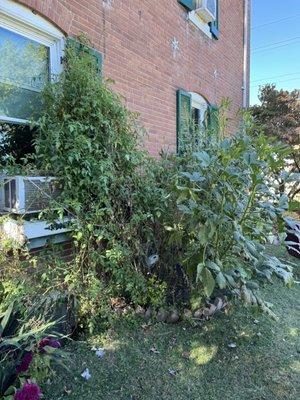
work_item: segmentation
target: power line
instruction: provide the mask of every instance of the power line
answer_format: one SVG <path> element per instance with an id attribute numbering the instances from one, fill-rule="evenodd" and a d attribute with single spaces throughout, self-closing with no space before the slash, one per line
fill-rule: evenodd
<path id="1" fill-rule="evenodd" d="M 276 20 L 271 21 L 267 23 L 255 26 L 251 28 L 252 30 L 262 28 L 260 27 L 264 27 L 270 25 L 275 24 L 286 21 L 293 19 L 299 16 L 300 16 L 300 13 L 296 14 L 293 14 L 295 15 L 284 18 Z"/>
<path id="2" fill-rule="evenodd" d="M 293 73 L 284 74 L 270 77 L 269 77 L 253 80 L 252 79 L 252 83 L 257 82 L 264 81 L 266 80 L 278 78 L 287 76 L 298 75 L 300 74 L 300 72 L 295 72 Z"/>
<path id="3" fill-rule="evenodd" d="M 257 47 L 252 50 L 256 50 L 271 46 L 275 45 L 289 42 L 300 39 L 300 36 L 295 36 L 295 37 L 287 39 L 282 41 L 276 42 L 271 43 L 260 46 Z"/>
<path id="4" fill-rule="evenodd" d="M 300 43 L 299 41 L 295 41 L 297 42 L 283 44 L 283 45 L 267 48 L 258 50 L 252 52 L 252 54 L 256 54 L 257 53 L 271 50 L 280 48 L 284 47 L 289 46 Z"/>
<path id="5" fill-rule="evenodd" d="M 300 78 L 298 77 L 299 78 L 294 78 L 286 80 L 276 82 L 276 84 L 290 82 L 290 81 L 299 80 L 300 82 Z M 252 85 L 250 86 L 254 88 L 256 87 L 263 86 L 260 84 L 258 85 Z M 267 85 L 267 82 L 266 83 Z"/>

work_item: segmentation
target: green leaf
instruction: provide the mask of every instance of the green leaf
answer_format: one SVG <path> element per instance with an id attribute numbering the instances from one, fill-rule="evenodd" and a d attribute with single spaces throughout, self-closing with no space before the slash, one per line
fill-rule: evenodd
<path id="1" fill-rule="evenodd" d="M 187 206 L 183 204 L 179 204 L 177 207 L 179 211 L 180 211 L 185 214 L 192 214 L 192 211 Z"/>
<path id="2" fill-rule="evenodd" d="M 211 261 L 207 261 L 207 263 L 206 264 L 208 268 L 216 272 L 220 272 L 220 269 L 219 264 L 218 266 L 215 262 Z"/>
<path id="3" fill-rule="evenodd" d="M 205 151 L 201 151 L 194 154 L 194 155 L 197 160 L 200 161 L 201 166 L 205 168 L 209 166 L 211 162 L 211 158 L 209 154 Z"/>
<path id="4" fill-rule="evenodd" d="M 188 172 L 183 172 L 181 175 L 184 177 L 188 178 L 191 182 L 201 182 L 205 181 L 206 178 L 203 176 L 198 172 L 193 172 L 192 174 Z"/>
<path id="5" fill-rule="evenodd" d="M 208 237 L 207 232 L 205 227 L 203 227 L 199 230 L 198 235 L 198 237 L 200 245 L 204 247 L 208 242 Z"/>
<path id="6" fill-rule="evenodd" d="M 51 346 L 44 346 L 43 349 L 46 353 L 51 354 L 55 353 L 56 351 L 57 353 L 57 349 Z"/>
<path id="7" fill-rule="evenodd" d="M 6 391 L 4 394 L 5 398 L 5 400 L 6 400 L 10 397 L 8 396 L 13 396 L 15 393 L 15 388 L 12 386 L 10 386 Z"/>
<path id="8" fill-rule="evenodd" d="M 247 249 L 252 257 L 257 258 L 259 258 L 259 253 L 252 242 L 248 241 L 246 241 L 245 244 Z"/>
<path id="9" fill-rule="evenodd" d="M 293 274 L 290 272 L 289 272 L 282 268 L 277 268 L 275 271 L 276 275 L 280 278 L 283 279 L 286 285 L 291 286 L 294 282 Z"/>
<path id="10" fill-rule="evenodd" d="M 17 348 L 17 349 L 21 348 L 20 340 L 23 338 L 21 336 L 19 340 L 19 337 L 15 337 L 17 338 L 4 339 L 6 340 L 0 343 L 0 349 L 4 347 L 10 347 Z"/>
<path id="11" fill-rule="evenodd" d="M 13 312 L 14 304 L 14 302 L 12 302 L 7 309 L 6 312 L 5 312 L 0 324 L 0 336 L 2 336 L 5 330 L 8 325 L 10 319 Z"/>
<path id="12" fill-rule="evenodd" d="M 241 290 L 241 296 L 243 300 L 244 300 L 246 304 L 251 305 L 252 303 L 252 301 L 251 290 L 250 290 L 244 285 Z"/>
<path id="13" fill-rule="evenodd" d="M 285 180 L 287 182 L 300 182 L 300 173 L 292 173 L 288 175 Z"/>
<path id="14" fill-rule="evenodd" d="M 230 286 L 235 287 L 236 287 L 236 283 L 234 279 L 231 275 L 227 274 L 225 274 L 226 279 Z"/>
<path id="15" fill-rule="evenodd" d="M 202 282 L 204 287 L 204 291 L 207 297 L 209 298 L 213 292 L 213 291 L 215 287 L 215 280 L 212 274 L 208 268 L 204 268 L 202 274 Z"/>
<path id="16" fill-rule="evenodd" d="M 255 282 L 249 281 L 251 282 L 247 282 L 246 285 L 247 288 L 253 290 L 257 290 L 259 289 L 259 285 Z"/>
<path id="17" fill-rule="evenodd" d="M 80 241 L 82 239 L 83 235 L 84 234 L 80 231 L 75 234 L 74 235 L 75 240 Z"/>
<path id="18" fill-rule="evenodd" d="M 200 263 L 197 265 L 197 269 L 196 282 L 202 281 L 202 274 L 204 267 L 204 263 Z"/>
<path id="19" fill-rule="evenodd" d="M 279 209 L 284 211 L 288 210 L 288 206 L 289 202 L 288 197 L 284 194 L 279 198 L 279 202 L 278 205 Z"/>
<path id="20" fill-rule="evenodd" d="M 203 259 L 203 249 L 200 249 L 191 256 L 186 258 L 187 259 L 183 260 L 183 263 L 186 267 L 189 277 L 195 277 L 198 264 L 201 264 Z"/>
<path id="21" fill-rule="evenodd" d="M 197 194 L 195 193 L 196 191 L 191 189 L 190 191 L 189 189 L 189 194 L 191 199 L 195 202 L 197 203 L 199 200 L 199 198 Z"/>
<path id="22" fill-rule="evenodd" d="M 258 270 L 256 271 L 258 276 L 265 278 L 270 282 L 272 281 L 272 270 L 271 270 L 267 268 L 263 269 L 265 270 Z"/>
<path id="23" fill-rule="evenodd" d="M 225 277 L 223 273 L 221 272 L 219 272 L 216 277 L 216 281 L 220 289 L 225 289 L 227 285 L 227 282 Z"/>

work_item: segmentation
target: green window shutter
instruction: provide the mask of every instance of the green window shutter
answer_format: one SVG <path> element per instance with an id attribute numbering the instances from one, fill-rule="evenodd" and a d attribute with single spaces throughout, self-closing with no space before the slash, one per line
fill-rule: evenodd
<path id="1" fill-rule="evenodd" d="M 190 128 L 191 112 L 191 95 L 187 92 L 181 89 L 177 90 L 177 153 L 179 154 L 184 151 L 184 144 L 189 133 Z"/>
<path id="2" fill-rule="evenodd" d="M 219 0 L 216 0 L 216 20 L 210 23 L 210 30 L 214 38 L 217 39 L 219 38 L 219 4 Z"/>
<path id="3" fill-rule="evenodd" d="M 178 0 L 180 4 L 184 6 L 187 10 L 192 11 L 195 7 L 195 0 Z"/>
<path id="4" fill-rule="evenodd" d="M 209 105 L 208 112 L 208 129 L 215 133 L 218 133 L 219 131 L 219 108 L 215 105 Z"/>
<path id="5" fill-rule="evenodd" d="M 101 53 L 90 47 L 86 45 L 85 45 L 71 37 L 68 37 L 66 43 L 67 47 L 71 47 L 75 50 L 78 55 L 82 52 L 90 55 L 94 61 L 95 65 L 95 67 L 100 76 L 102 75 L 102 70 L 103 58 L 102 53 Z"/>

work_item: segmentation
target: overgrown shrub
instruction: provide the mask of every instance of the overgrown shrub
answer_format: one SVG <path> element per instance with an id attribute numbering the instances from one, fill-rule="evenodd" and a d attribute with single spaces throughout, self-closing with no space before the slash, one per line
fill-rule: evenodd
<path id="1" fill-rule="evenodd" d="M 271 280 L 273 272 L 288 284 L 292 283 L 291 268 L 273 257 L 266 257 L 263 246 L 278 227 L 281 231 L 285 225 L 281 215 L 287 204 L 273 178 L 273 172 L 281 168 L 281 147 L 270 147 L 266 138 L 259 133 L 249 116 L 245 115 L 239 134 L 225 139 L 227 116 L 223 107 L 218 118 L 205 131 L 193 126 L 186 133 L 185 151 L 178 155 L 165 155 L 159 160 L 152 159 L 142 148 L 141 135 L 142 129 L 138 126 L 136 116 L 125 108 L 120 97 L 111 91 L 108 83 L 100 78 L 89 55 L 82 49 L 67 47 L 64 71 L 56 82 L 48 86 L 44 93 L 44 113 L 35 124 L 35 154 L 26 168 L 33 168 L 43 174 L 56 177 L 56 182 L 62 192 L 40 216 L 55 225 L 63 223 L 71 228 L 76 250 L 73 263 L 62 263 L 57 257 L 43 253 L 41 263 L 35 258 L 17 261 L 13 270 L 7 266 L 2 270 L 10 273 L 5 275 L 30 291 L 34 279 L 36 288 L 42 293 L 64 292 L 76 299 L 78 316 L 83 329 L 94 331 L 111 315 L 112 303 L 151 306 L 156 309 L 168 303 L 189 303 L 191 294 L 199 297 L 198 305 L 212 296 L 216 288 L 233 293 L 248 303 L 270 311 L 259 295 L 259 283 L 262 278 Z"/>
<path id="2" fill-rule="evenodd" d="M 244 122 L 238 134 L 227 138 L 220 135 L 220 130 L 207 129 L 197 133 L 182 156 L 174 158 L 174 166 L 176 170 L 173 191 L 169 194 L 175 197 L 177 205 L 177 215 L 173 224 L 165 227 L 170 233 L 169 242 L 177 247 L 179 261 L 184 265 L 194 288 L 202 299 L 211 297 L 215 288 L 229 290 L 250 304 L 258 306 L 269 311 L 259 294 L 259 282 L 263 277 L 270 281 L 273 274 L 284 279 L 286 284 L 293 284 L 292 268 L 275 258 L 266 255 L 264 245 L 269 242 L 277 229 L 284 233 L 284 223 L 283 214 L 288 208 L 287 196 L 280 194 L 279 188 L 274 179 L 274 174 L 284 162 L 281 152 L 286 150 L 281 146 L 271 146 L 265 136 L 257 133 L 255 125 L 249 115 L 244 115 Z"/>
<path id="3" fill-rule="evenodd" d="M 77 252 L 72 271 L 65 279 L 72 283 L 72 289 L 80 299 L 82 317 L 87 314 L 91 319 L 91 310 L 99 311 L 100 303 L 108 292 L 110 297 L 123 296 L 134 303 L 144 304 L 163 301 L 162 286 L 152 277 L 153 285 L 148 284 L 146 258 L 153 253 L 154 233 L 153 227 L 156 219 L 165 209 L 165 193 L 156 183 L 156 163 L 141 148 L 141 128 L 137 125 L 136 116 L 128 111 L 122 104 L 122 100 L 108 88 L 108 84 L 99 78 L 89 55 L 83 51 L 78 53 L 72 46 L 66 49 L 65 70 L 56 83 L 49 86 L 45 92 L 45 112 L 38 122 L 37 127 L 35 165 L 47 175 L 55 176 L 62 190 L 60 196 L 45 214 L 46 218 L 54 221 L 65 216 L 70 217 L 69 225 L 72 229 Z"/>

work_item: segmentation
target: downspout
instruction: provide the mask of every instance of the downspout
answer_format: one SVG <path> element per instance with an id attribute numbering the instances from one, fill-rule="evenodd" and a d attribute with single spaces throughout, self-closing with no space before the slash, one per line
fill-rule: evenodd
<path id="1" fill-rule="evenodd" d="M 250 84 L 249 79 L 250 81 L 250 22 L 251 4 L 251 0 L 244 0 L 244 17 L 243 40 L 243 88 L 242 86 L 243 92 L 243 108 L 249 108 L 249 96 Z"/>

